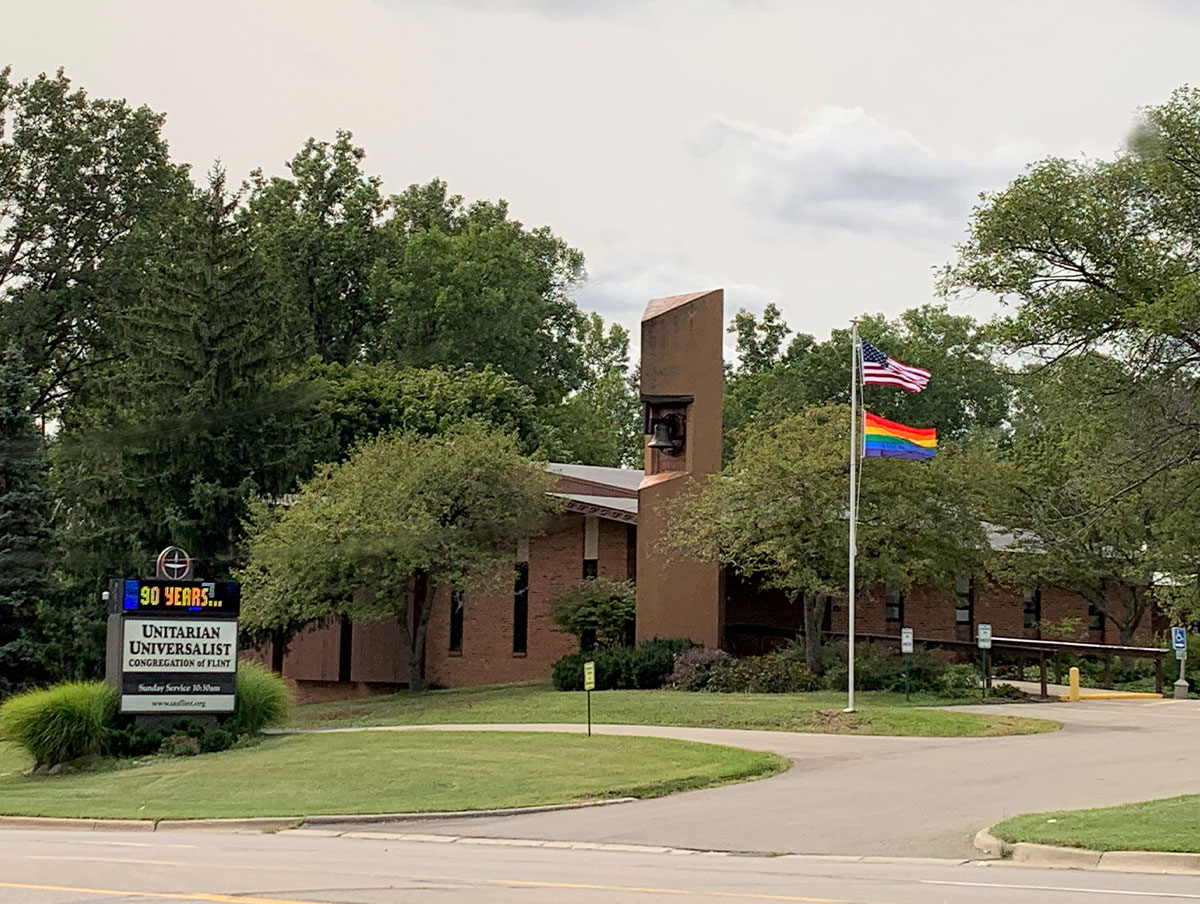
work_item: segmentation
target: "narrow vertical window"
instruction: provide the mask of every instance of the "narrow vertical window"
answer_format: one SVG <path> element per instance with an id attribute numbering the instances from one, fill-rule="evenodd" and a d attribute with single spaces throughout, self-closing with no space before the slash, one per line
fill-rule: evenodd
<path id="1" fill-rule="evenodd" d="M 528 538 L 518 542 L 515 557 L 513 595 L 513 655 L 523 655 L 527 652 L 528 638 L 528 615 L 530 544 Z"/>
<path id="2" fill-rule="evenodd" d="M 513 623 L 513 653 L 527 653 L 528 619 L 529 565 L 528 561 L 515 563 Z"/>
<path id="3" fill-rule="evenodd" d="M 885 621 L 898 623 L 903 621 L 903 613 L 904 597 L 903 593 L 898 585 L 888 585 L 886 589 L 885 604 Z"/>
<path id="4" fill-rule="evenodd" d="M 1101 610 L 1094 605 L 1089 603 L 1087 619 L 1089 631 L 1098 631 L 1103 633 L 1104 629 L 1104 616 Z"/>
<path id="5" fill-rule="evenodd" d="M 584 579 L 590 579 L 598 577 L 598 549 L 599 519 L 595 516 L 584 516 L 583 561 L 582 575 Z"/>
<path id="6" fill-rule="evenodd" d="M 637 528 L 633 525 L 627 525 L 626 530 L 626 567 L 627 571 L 626 576 L 628 580 L 636 581 L 637 571 Z"/>
<path id="7" fill-rule="evenodd" d="M 342 616 L 339 628 L 339 649 L 338 682 L 351 682 L 353 655 L 353 621 L 347 616 Z"/>
<path id="8" fill-rule="evenodd" d="M 449 648 L 450 652 L 462 652 L 464 616 L 464 595 L 462 589 L 458 587 L 452 587 L 450 599 L 450 619 Z"/>
<path id="9" fill-rule="evenodd" d="M 1023 623 L 1024 628 L 1034 628 L 1038 626 L 1041 620 L 1041 599 L 1040 586 L 1026 586 L 1024 602 Z"/>
<path id="10" fill-rule="evenodd" d="M 970 626 L 973 622 L 974 585 L 972 576 L 968 573 L 960 573 L 956 578 L 956 609 L 955 618 L 956 624 L 966 624 Z"/>

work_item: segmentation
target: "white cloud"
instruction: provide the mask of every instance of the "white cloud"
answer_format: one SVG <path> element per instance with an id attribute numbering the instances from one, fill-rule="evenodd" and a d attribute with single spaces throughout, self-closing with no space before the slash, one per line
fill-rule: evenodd
<path id="1" fill-rule="evenodd" d="M 1004 148 L 979 161 L 927 148 L 908 132 L 888 127 L 859 108 L 823 107 L 802 128 L 791 134 L 719 117 L 711 119 L 692 146 L 694 155 L 715 163 L 736 199 L 753 213 L 818 230 L 845 230 L 858 233 L 885 233 L 909 242 L 943 242 L 961 233 L 970 208 L 981 190 L 997 187 L 1011 179 L 1027 156 L 1016 148 Z"/>
<path id="2" fill-rule="evenodd" d="M 617 252 L 598 255 L 595 261 L 589 263 L 589 279 L 574 295 L 582 309 L 597 311 L 610 321 L 623 323 L 631 329 L 631 358 L 636 362 L 640 341 L 638 323 L 647 303 L 651 299 L 724 287 L 727 320 L 739 308 L 745 307 L 758 312 L 769 303 L 779 301 L 778 297 L 762 286 L 740 283 L 698 266 L 684 258 L 672 258 L 645 253 L 624 254 Z M 735 341 L 727 335 L 724 342 L 726 359 L 732 359 Z"/>

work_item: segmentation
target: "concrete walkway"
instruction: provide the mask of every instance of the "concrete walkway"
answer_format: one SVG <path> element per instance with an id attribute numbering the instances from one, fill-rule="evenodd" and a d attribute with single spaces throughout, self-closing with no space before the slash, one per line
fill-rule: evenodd
<path id="1" fill-rule="evenodd" d="M 1103 806 L 1200 791 L 1200 701 L 1137 700 L 957 708 L 995 715 L 1000 711 L 1059 720 L 1065 729 L 1049 734 L 996 738 L 904 738 L 641 726 L 593 726 L 598 733 L 656 736 L 730 745 L 779 753 L 793 760 L 793 769 L 769 779 L 611 807 L 509 817 L 421 821 L 416 831 L 428 834 L 662 845 L 685 848 L 831 854 L 960 857 L 979 856 L 970 843 L 975 831 L 1009 816 L 1032 811 Z M 428 725 L 386 730 L 582 731 L 580 725 Z"/>
<path id="2" fill-rule="evenodd" d="M 1140 692 L 1132 692 L 1100 688 L 1080 687 L 1080 694 L 1081 698 L 1106 699 L 1163 699 L 1163 695 L 1159 694 Z M 1033 696 L 1040 696 L 1041 692 L 1040 682 L 1032 681 L 1001 679 L 995 679 L 994 684 L 1010 684 Z M 1070 690 L 1069 685 L 1047 683 L 1047 695 L 1052 697 L 1067 698 Z"/>

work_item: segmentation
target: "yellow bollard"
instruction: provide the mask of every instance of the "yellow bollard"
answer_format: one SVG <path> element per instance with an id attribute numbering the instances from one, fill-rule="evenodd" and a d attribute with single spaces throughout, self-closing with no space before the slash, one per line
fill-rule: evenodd
<path id="1" fill-rule="evenodd" d="M 1080 675 L 1078 667 L 1071 667 L 1069 671 L 1069 692 L 1068 699 L 1072 702 L 1076 702 L 1080 700 Z"/>

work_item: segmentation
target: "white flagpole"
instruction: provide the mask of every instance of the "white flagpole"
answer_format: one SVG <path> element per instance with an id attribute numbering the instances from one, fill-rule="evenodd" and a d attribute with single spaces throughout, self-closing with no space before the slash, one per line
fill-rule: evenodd
<path id="1" fill-rule="evenodd" d="M 859 355 L 859 341 L 857 329 L 857 319 L 853 319 L 852 325 L 851 362 L 851 414 L 850 447 L 848 577 L 848 705 L 845 712 L 854 712 L 855 668 L 855 569 L 856 547 L 857 495 L 858 415 L 857 407 Z"/>

